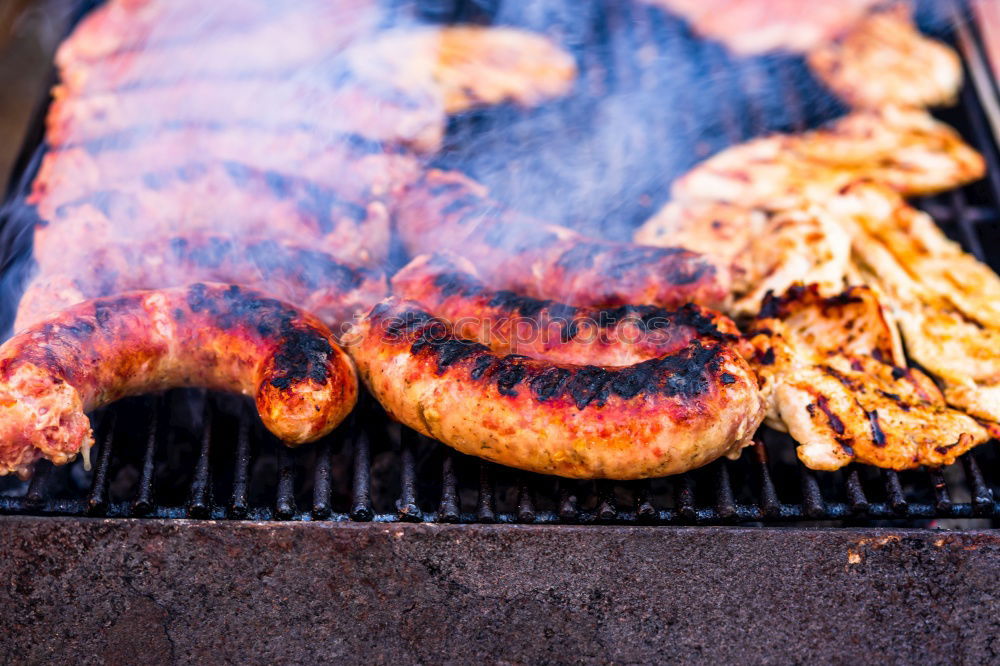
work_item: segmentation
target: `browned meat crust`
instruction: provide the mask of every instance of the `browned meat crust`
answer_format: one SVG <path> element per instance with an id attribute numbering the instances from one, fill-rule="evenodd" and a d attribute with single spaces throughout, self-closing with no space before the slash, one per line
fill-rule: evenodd
<path id="1" fill-rule="evenodd" d="M 0 473 L 26 473 L 34 461 L 42 457 L 63 464 L 94 443 L 85 413 L 123 397 L 180 386 L 198 386 L 253 396 L 264 424 L 277 436 L 292 445 L 312 441 L 331 431 L 352 409 L 357 399 L 357 383 L 353 366 L 324 324 L 289 304 L 235 286 L 198 283 L 184 288 L 133 292 L 80 303 L 14 336 L 0 348 Z"/>
<path id="2" fill-rule="evenodd" d="M 768 297 L 748 337 L 755 350 L 751 363 L 761 379 L 761 388 L 768 402 L 768 423 L 788 432 L 798 443 L 798 456 L 810 469 L 835 470 L 855 461 L 896 470 L 951 464 L 959 455 L 989 438 L 985 429 L 967 415 L 948 407 L 936 385 L 920 371 L 893 364 L 898 353 L 891 327 L 872 289 L 856 286 L 835 297 L 823 298 L 815 287 L 795 287 L 780 297 Z"/>
<path id="3" fill-rule="evenodd" d="M 233 283 L 277 297 L 316 315 L 336 334 L 353 316 L 366 310 L 387 295 L 386 277 L 380 270 L 342 262 L 328 254 L 299 244 L 269 240 L 193 233 L 179 236 L 152 239 L 144 242 L 120 242 L 101 245 L 81 255 L 78 263 L 64 259 L 61 273 L 44 272 L 27 288 L 19 306 L 15 332 L 49 315 L 81 301 L 139 289 L 156 289 L 179 286 L 196 281 Z"/>
<path id="4" fill-rule="evenodd" d="M 691 303 L 672 310 L 649 306 L 622 306 L 611 308 L 579 307 L 519 295 L 513 292 L 489 289 L 474 273 L 470 264 L 456 255 L 441 253 L 417 257 L 392 278 L 393 293 L 403 299 L 419 302 L 432 315 L 448 322 L 459 337 L 480 340 L 495 352 L 519 354 L 562 363 L 627 366 L 678 351 L 696 339 L 737 343 L 740 334 L 734 323 L 723 315 Z"/>
<path id="5" fill-rule="evenodd" d="M 408 190 L 396 204 L 395 220 L 402 243 L 412 255 L 450 249 L 472 261 L 492 287 L 581 306 L 603 306 L 647 304 L 671 308 L 690 302 L 717 308 L 729 295 L 728 272 L 700 255 L 681 248 L 649 247 L 588 238 L 562 226 L 545 224 L 511 211 L 499 202 L 489 198 L 484 187 L 457 172 L 430 170 L 419 183 Z"/>
<path id="6" fill-rule="evenodd" d="M 698 339 L 670 354 L 623 368 L 559 364 L 518 355 L 497 355 L 483 344 L 458 338 L 445 323 L 432 317 L 416 303 L 390 299 L 376 306 L 344 339 L 368 388 L 393 418 L 460 451 L 525 470 L 577 478 L 635 479 L 678 473 L 706 464 L 722 455 L 735 456 L 749 442 L 763 415 L 755 377 L 743 359 L 729 345 Z"/>
<path id="7" fill-rule="evenodd" d="M 110 183 L 81 197 L 59 204 L 67 193 L 61 188 L 50 190 L 40 178 L 35 184 L 37 195 L 32 197 L 41 218 L 49 223 L 36 230 L 34 253 L 43 273 L 67 273 L 67 261 L 86 258 L 93 247 L 129 240 L 142 243 L 146 238 L 170 236 L 183 229 L 184 233 L 237 234 L 266 238 L 295 239 L 301 243 L 315 243 L 316 247 L 350 263 L 379 263 L 387 257 L 390 240 L 390 226 L 387 206 L 376 200 L 363 205 L 340 195 L 337 191 L 311 181 L 271 171 L 260 171 L 235 162 L 189 163 L 177 168 L 145 173 L 117 183 Z M 78 183 L 67 184 L 70 189 L 77 190 Z"/>

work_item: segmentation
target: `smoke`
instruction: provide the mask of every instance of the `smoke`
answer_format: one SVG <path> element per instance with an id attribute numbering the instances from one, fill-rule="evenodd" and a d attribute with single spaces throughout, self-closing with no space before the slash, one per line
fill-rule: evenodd
<path id="1" fill-rule="evenodd" d="M 389 266 L 389 216 L 395 195 L 429 165 L 463 171 L 490 187 L 491 195 L 507 207 L 604 238 L 624 240 L 665 202 L 671 180 L 724 146 L 767 132 L 803 130 L 842 114 L 846 108 L 813 77 L 800 54 L 781 52 L 736 58 L 718 41 L 704 39 L 682 18 L 643 2 L 548 0 L 462 3 L 460 12 L 447 3 L 394 3 L 342 0 L 218 0 L 111 0 L 107 9 L 89 13 L 56 57 L 61 77 L 48 120 L 48 140 L 33 187 L 23 190 L 46 224 L 36 237 L 35 253 L 50 252 L 49 263 L 81 277 L 88 273 L 87 249 L 97 243 L 199 233 L 273 237 L 308 244 L 344 258 Z M 435 35 L 426 17 L 485 21 L 541 33 L 572 55 L 580 71 L 569 94 L 530 108 L 509 103 L 476 106 L 445 119 L 446 100 L 433 77 Z M 948 27 L 934 4 L 919 15 L 928 29 Z M 25 241 L 24 213 L 4 231 Z M 8 290 L 19 284 L 23 271 L 6 271 Z"/>

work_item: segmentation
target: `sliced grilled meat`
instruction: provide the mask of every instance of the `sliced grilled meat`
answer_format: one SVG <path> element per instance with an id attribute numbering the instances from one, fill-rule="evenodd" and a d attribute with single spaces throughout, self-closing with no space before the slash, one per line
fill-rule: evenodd
<path id="1" fill-rule="evenodd" d="M 179 233 L 225 233 L 293 240 L 311 244 L 347 262 L 378 264 L 388 256 L 390 228 L 387 206 L 378 201 L 352 200 L 341 196 L 336 189 L 322 186 L 313 181 L 255 169 L 234 162 L 186 164 L 178 168 L 138 174 L 89 193 L 78 199 L 59 203 L 68 193 L 61 188 L 51 189 L 42 180 L 36 181 L 36 194 L 31 198 L 46 225 L 36 229 L 34 252 L 43 274 L 65 273 L 67 259 L 85 259 L 95 247 L 124 240 L 140 241 Z M 62 181 L 74 191 L 80 183 Z"/>
<path id="2" fill-rule="evenodd" d="M 886 105 L 923 106 L 953 103 L 962 82 L 962 67 L 958 54 L 945 44 L 922 35 L 913 21 L 911 8 L 907 3 L 899 2 L 867 16 L 838 39 L 819 47 L 808 54 L 808 63 L 819 79 L 853 107 L 878 108 Z"/>
<path id="3" fill-rule="evenodd" d="M 734 300 L 729 311 L 733 317 L 753 316 L 757 313 L 764 297 L 769 292 L 782 293 L 794 284 L 817 284 L 824 294 L 836 294 L 844 289 L 850 261 L 850 238 L 832 214 L 821 203 L 776 213 L 719 202 L 670 202 L 635 232 L 634 240 L 638 243 L 653 245 L 679 245 L 713 258 L 718 263 L 729 262 Z"/>
<path id="4" fill-rule="evenodd" d="M 855 111 L 822 128 L 802 134 L 776 134 L 733 146 L 713 156 L 676 180 L 671 189 L 675 201 L 722 201 L 745 207 L 782 210 L 820 202 L 846 185 L 862 178 L 885 183 L 906 196 L 932 193 L 967 183 L 982 177 L 985 167 L 982 157 L 950 127 L 937 121 L 925 111 L 887 106 L 880 109 Z"/>
<path id="5" fill-rule="evenodd" d="M 337 334 L 342 326 L 386 296 L 386 278 L 380 270 L 344 263 L 325 253 L 304 245 L 272 240 L 256 240 L 240 237 L 188 233 L 182 236 L 152 239 L 140 242 L 117 242 L 94 247 L 76 264 L 64 261 L 62 272 L 44 272 L 30 284 L 19 305 L 15 331 L 31 325 L 49 315 L 81 301 L 139 289 L 156 289 L 179 286 L 197 281 L 234 283 L 274 296 L 314 314 Z"/>
<path id="6" fill-rule="evenodd" d="M 247 127 L 212 128 L 206 127 L 184 127 L 124 135 L 100 144 L 46 151 L 32 187 L 29 203 L 54 208 L 100 191 L 111 189 L 121 183 L 136 182 L 144 173 L 176 170 L 191 164 L 227 162 L 264 172 L 282 174 L 286 177 L 304 179 L 331 190 L 347 201 L 367 201 L 392 194 L 403 186 L 416 180 L 420 172 L 420 162 L 412 155 L 392 150 L 350 135 L 322 136 L 303 130 L 276 132 Z"/>
<path id="7" fill-rule="evenodd" d="M 58 50 L 56 60 L 63 82 L 74 95 L 191 79 L 294 73 L 298 68 L 330 58 L 353 40 L 372 33 L 382 17 L 376 3 L 369 0 L 302 0 L 270 2 L 224 0 L 210 3 L 170 0 L 114 0 L 90 13 Z"/>
<path id="8" fill-rule="evenodd" d="M 838 201 L 846 223 L 852 224 L 852 252 L 864 278 L 880 288 L 899 322 L 909 355 L 943 383 L 945 396 L 949 403 L 984 421 L 994 434 L 1000 434 L 1000 339 L 997 303 L 1000 281 L 992 271 L 946 239 L 927 216 L 911 208 L 897 196 L 875 185 L 861 184 L 848 189 Z"/>
<path id="9" fill-rule="evenodd" d="M 896 470 L 951 464 L 960 455 L 990 437 L 985 429 L 971 417 L 948 407 L 934 382 L 918 370 L 895 365 L 893 359 L 899 355 L 891 325 L 871 288 L 853 287 L 836 297 L 824 298 L 816 288 L 796 287 L 780 297 L 769 296 L 748 337 L 755 350 L 751 363 L 761 379 L 761 389 L 768 403 L 767 424 L 788 432 L 798 443 L 798 456 L 810 469 L 835 470 L 855 461 Z"/>
<path id="10" fill-rule="evenodd" d="M 451 249 L 473 262 L 484 279 L 495 288 L 582 306 L 603 306 L 647 304 L 671 308 L 690 302 L 714 308 L 724 303 L 730 291 L 726 266 L 715 266 L 704 257 L 679 247 L 656 248 L 589 238 L 559 225 L 548 225 L 518 214 L 489 197 L 484 187 L 455 171 L 428 170 L 421 182 L 406 191 L 396 204 L 395 219 L 398 233 L 406 249 L 413 255 Z"/>
<path id="11" fill-rule="evenodd" d="M 196 386 L 253 396 L 265 427 L 290 445 L 314 440 L 331 431 L 352 409 L 357 399 L 357 382 L 353 366 L 322 322 L 290 305 L 235 286 L 198 283 L 184 288 L 132 292 L 80 303 L 14 336 L 0 348 L 0 474 L 15 472 L 25 474 L 39 457 L 63 464 L 93 445 L 93 436 L 85 413 L 123 397 L 181 386 Z"/>
<path id="12" fill-rule="evenodd" d="M 344 339 L 368 388 L 393 418 L 460 451 L 521 469 L 573 478 L 635 479 L 678 473 L 699 467 L 723 455 L 736 456 L 749 441 L 764 414 L 754 376 L 740 355 L 727 345 L 696 339 L 671 354 L 630 366 L 617 368 L 559 364 L 518 355 L 498 355 L 481 343 L 457 338 L 445 323 L 432 317 L 416 303 L 390 299 L 376 306 Z"/>
<path id="13" fill-rule="evenodd" d="M 690 303 L 673 310 L 649 306 L 622 306 L 614 308 L 577 307 L 518 295 L 513 292 L 492 290 L 479 280 L 470 262 L 450 253 L 418 256 L 392 278 L 393 293 L 402 299 L 419 302 L 431 315 L 447 322 L 459 337 L 478 340 L 498 353 L 512 353 L 563 363 L 627 366 L 675 352 L 685 347 L 695 338 L 736 344 L 740 334 L 734 323 L 723 315 Z"/>

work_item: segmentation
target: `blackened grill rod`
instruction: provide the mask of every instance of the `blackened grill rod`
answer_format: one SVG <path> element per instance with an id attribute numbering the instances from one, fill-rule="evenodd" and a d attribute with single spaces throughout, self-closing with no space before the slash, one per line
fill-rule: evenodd
<path id="1" fill-rule="evenodd" d="M 239 413 L 239 418 L 236 441 L 233 488 L 229 508 L 229 516 L 241 519 L 246 517 L 249 509 L 248 502 L 249 471 L 250 465 L 250 430 L 251 418 L 248 409 L 244 406 Z"/>
<path id="2" fill-rule="evenodd" d="M 207 518 L 211 512 L 210 500 L 211 486 L 211 472 L 209 463 L 212 441 L 213 411 L 210 398 L 204 395 L 201 445 L 193 479 L 191 486 L 187 511 L 188 515 L 193 518 Z"/>
<path id="3" fill-rule="evenodd" d="M 332 511 L 331 504 L 331 496 L 332 492 L 331 483 L 331 435 L 322 439 L 318 446 L 316 456 L 316 467 L 313 480 L 313 500 L 311 513 L 314 518 L 321 519 L 329 517 Z"/>
<path id="4" fill-rule="evenodd" d="M 147 402 L 147 408 L 150 413 L 150 421 L 148 425 L 146 444 L 144 448 L 142 466 L 138 483 L 138 490 L 132 504 L 132 510 L 137 515 L 147 514 L 154 507 L 155 454 L 160 435 L 159 430 L 160 415 L 163 401 L 161 396 L 155 396 Z"/>
<path id="5" fill-rule="evenodd" d="M 108 472 L 117 423 L 117 410 L 111 409 L 105 416 L 102 424 L 105 429 L 104 435 L 100 440 L 100 444 L 97 463 L 95 467 L 90 491 L 87 500 L 87 513 L 94 515 L 107 511 L 109 478 Z"/>

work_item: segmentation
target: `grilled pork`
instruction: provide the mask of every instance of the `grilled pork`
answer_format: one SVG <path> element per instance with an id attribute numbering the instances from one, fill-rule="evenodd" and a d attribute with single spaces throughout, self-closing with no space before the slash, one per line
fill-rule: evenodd
<path id="1" fill-rule="evenodd" d="M 331 431 L 352 410 L 357 398 L 357 381 L 352 362 L 336 344 L 330 331 L 316 319 L 290 305 L 235 286 L 196 284 L 178 289 L 139 291 L 83 302 L 20 332 L 0 347 L 0 474 L 29 472 L 31 464 L 42 457 L 63 464 L 94 444 L 86 413 L 123 397 L 181 386 L 197 386 L 254 396 L 262 422 L 278 437 L 292 445 L 312 441 Z"/>
<path id="2" fill-rule="evenodd" d="M 113 242 L 96 246 L 81 254 L 79 263 L 64 257 L 61 272 L 53 259 L 27 289 L 20 302 L 14 331 L 19 330 L 81 301 L 139 289 L 156 289 L 179 286 L 196 281 L 232 283 L 274 296 L 314 314 L 337 334 L 341 326 L 386 296 L 387 284 L 382 271 L 357 264 L 348 264 L 312 247 L 285 241 L 267 240 L 186 232 L 182 235 L 129 242 Z"/>
<path id="3" fill-rule="evenodd" d="M 749 443 L 764 414 L 755 377 L 741 356 L 729 345 L 697 336 L 677 351 L 635 365 L 614 368 L 556 363 L 495 351 L 481 343 L 457 337 L 448 325 L 425 312 L 417 303 L 392 299 L 378 304 L 344 339 L 366 385 L 392 418 L 462 452 L 521 469 L 573 478 L 635 479 L 678 473 L 699 467 L 723 455 L 734 457 Z"/>
<path id="4" fill-rule="evenodd" d="M 637 303 L 673 308 L 690 301 L 709 307 L 718 307 L 727 299 L 729 290 L 727 267 L 714 265 L 702 256 L 679 247 L 655 248 L 588 238 L 562 226 L 545 224 L 512 211 L 489 197 L 486 188 L 457 172 L 431 170 L 398 200 L 394 217 L 401 240 L 411 255 L 450 249 L 470 260 L 493 287 L 576 305 L 610 306 Z"/>
<path id="5" fill-rule="evenodd" d="M 767 421 L 770 426 L 787 431 L 798 444 L 798 456 L 810 469 L 836 470 L 853 461 L 899 470 L 950 464 L 960 455 L 990 437 L 986 430 L 970 416 L 949 408 L 935 383 L 918 370 L 897 365 L 893 329 L 872 289 L 854 286 L 838 296 L 823 298 L 815 288 L 795 287 L 780 297 L 769 296 L 748 337 L 755 350 L 751 362 L 761 381 L 761 388 L 768 406 Z"/>
<path id="6" fill-rule="evenodd" d="M 43 273 L 67 272 L 67 260 L 87 261 L 88 253 L 104 244 L 173 235 L 180 232 L 239 233 L 251 236 L 307 242 L 347 262 L 376 264 L 384 260 L 388 252 L 390 231 L 387 207 L 377 199 L 366 204 L 341 196 L 338 191 L 307 179 L 290 177 L 276 172 L 256 170 L 235 162 L 193 163 L 173 169 L 133 174 L 95 189 L 77 199 L 62 201 L 81 183 L 63 180 L 52 183 L 39 175 L 32 200 L 45 224 L 36 230 L 34 252 Z"/>
<path id="7" fill-rule="evenodd" d="M 961 61 L 953 49 L 920 33 L 913 21 L 911 7 L 899 2 L 886 9 L 872 13 L 835 41 L 812 50 L 808 55 L 808 63 L 819 79 L 852 107 L 879 108 L 886 105 L 923 106 L 953 103 L 962 82 Z"/>

